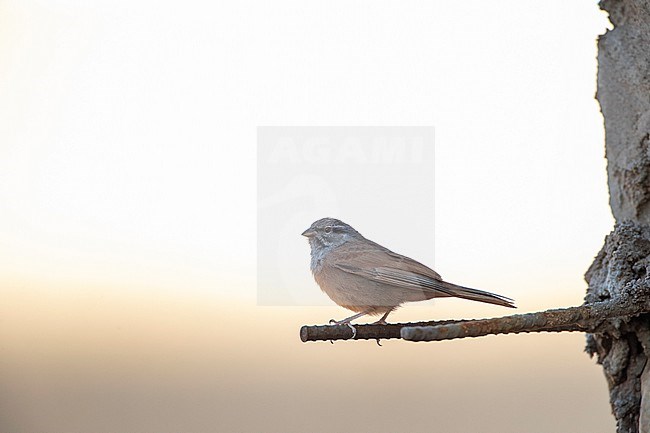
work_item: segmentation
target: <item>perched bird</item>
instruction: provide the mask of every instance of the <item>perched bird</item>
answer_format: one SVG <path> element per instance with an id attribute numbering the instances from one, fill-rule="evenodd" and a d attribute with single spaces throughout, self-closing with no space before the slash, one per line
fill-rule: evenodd
<path id="1" fill-rule="evenodd" d="M 313 223 L 302 235 L 308 238 L 311 249 L 311 270 L 318 285 L 335 303 L 358 314 L 339 321 L 330 321 L 336 324 L 348 324 L 353 320 L 366 315 L 383 315 L 375 324 L 386 324 L 386 319 L 389 313 L 404 303 L 443 297 L 455 297 L 498 305 L 515 309 L 514 301 L 509 298 L 484 291 L 461 286 L 444 281 L 438 273 L 426 266 L 408 257 L 395 253 L 363 236 L 348 224 L 333 218 L 323 218 Z"/>

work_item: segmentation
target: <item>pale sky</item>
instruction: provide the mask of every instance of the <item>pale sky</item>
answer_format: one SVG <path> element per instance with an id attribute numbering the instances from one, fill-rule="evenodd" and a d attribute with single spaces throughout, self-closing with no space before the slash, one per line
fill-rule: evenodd
<path id="1" fill-rule="evenodd" d="M 347 316 L 343 308 L 256 308 L 257 212 L 257 126 L 432 126 L 435 130 L 435 268 L 448 280 L 514 297 L 521 312 L 580 304 L 587 288 L 582 277 L 614 224 L 608 205 L 603 122 L 596 99 L 596 39 L 610 24 L 594 1 L 459 1 L 329 1 L 225 2 L 10 0 L 0 3 L 0 293 L 6 310 L 15 312 L 4 336 L 18 342 L 30 316 L 53 314 L 43 329 L 59 322 L 44 300 L 49 299 L 71 312 L 64 321 L 73 341 L 78 318 L 99 326 L 87 313 L 108 297 L 117 311 L 122 301 L 134 315 L 144 299 L 173 299 L 249 318 L 265 317 L 265 323 L 279 323 L 292 334 L 275 338 L 297 339 L 299 325 Z M 394 208 L 379 216 L 359 208 L 352 213 L 356 229 L 392 249 L 433 265 L 429 245 L 423 245 L 416 226 L 380 223 L 397 220 Z M 501 315 L 499 308 L 449 300 L 401 310 L 396 317 L 404 320 Z M 312 281 L 308 268 L 310 249 L 300 234 L 313 220 L 297 221 L 289 245 L 297 260 L 295 285 L 318 294 L 321 305 L 332 305 Z M 174 315 L 174 302 L 161 301 L 166 315 Z M 143 335 L 157 335 L 157 328 L 139 328 Z M 102 320 L 119 320 L 100 308 Z M 117 340 L 114 353 L 129 352 Z M 16 348 L 16 361 L 30 357 Z M 495 421 L 492 431 L 509 431 Z"/>
<path id="2" fill-rule="evenodd" d="M 84 2 L 12 1 L 3 3 L 0 95 L 2 115 L 0 222 L 6 276 L 29 276 L 59 281 L 88 280 L 173 285 L 184 291 L 200 287 L 237 297 L 228 283 L 241 283 L 252 296 L 256 240 L 256 126 L 261 125 L 428 125 L 436 129 L 436 263 L 441 273 L 470 284 L 504 288 L 514 297 L 556 298 L 564 295 L 577 302 L 585 289 L 580 279 L 612 224 L 607 202 L 602 122 L 595 99 L 596 37 L 608 23 L 592 2 L 502 2 L 320 3 L 191 2 L 181 8 L 173 2 Z M 389 226 L 380 241 L 399 236 L 405 240 L 394 249 L 418 256 L 416 233 Z"/>

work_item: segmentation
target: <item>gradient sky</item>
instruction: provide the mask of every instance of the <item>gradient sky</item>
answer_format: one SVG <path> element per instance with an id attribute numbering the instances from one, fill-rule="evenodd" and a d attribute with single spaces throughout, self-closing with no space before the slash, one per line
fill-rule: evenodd
<path id="1" fill-rule="evenodd" d="M 311 306 L 261 307 L 256 305 L 256 136 L 258 125 L 426 125 L 435 127 L 435 267 L 449 280 L 515 297 L 520 312 L 580 304 L 587 287 L 582 277 L 613 224 L 607 196 L 602 120 L 595 98 L 597 38 L 610 25 L 595 1 L 331 2 L 76 1 L 8 0 L 0 3 L 0 334 L 2 406 L 11 408 L 0 421 L 12 431 L 67 432 L 138 431 L 300 431 L 323 410 L 329 419 L 310 431 L 399 431 L 426 431 L 434 421 L 445 431 L 612 431 L 603 373 L 582 351 L 581 334 L 507 336 L 441 344 L 375 343 L 299 344 L 299 326 L 346 316 L 343 308 Z M 351 210 L 356 228 L 396 251 L 432 264 L 417 227 L 397 225 L 394 209 L 379 216 Z M 414 320 L 502 315 L 499 308 L 452 299 L 401 309 L 392 320 Z M 319 294 L 308 270 L 308 245 L 299 235 L 312 221 L 296 221 L 291 247 L 302 261 L 294 283 Z M 323 294 L 318 304 L 331 305 Z"/>

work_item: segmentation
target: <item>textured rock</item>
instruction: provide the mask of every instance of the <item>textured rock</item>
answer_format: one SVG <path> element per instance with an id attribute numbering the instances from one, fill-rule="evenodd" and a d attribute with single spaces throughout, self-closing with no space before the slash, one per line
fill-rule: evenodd
<path id="1" fill-rule="evenodd" d="M 605 122 L 610 204 L 618 226 L 606 239 L 605 244 L 585 276 L 589 285 L 586 302 L 625 297 L 650 296 L 647 289 L 650 285 L 650 59 L 650 0 L 602 0 L 600 4 L 602 9 L 608 12 L 614 28 L 599 38 L 598 98 Z M 598 361 L 602 364 L 610 390 L 610 400 L 619 433 L 650 432 L 650 372 L 647 366 L 650 355 L 650 315 L 646 314 L 632 319 L 612 321 L 609 332 L 587 336 L 587 352 L 598 355 Z"/>
<path id="2" fill-rule="evenodd" d="M 606 137 L 606 154 L 608 161 L 608 173 L 611 209 L 617 221 L 631 220 L 650 225 L 650 8 L 650 2 L 646 0 L 606 0 L 601 2 L 601 8 L 609 12 L 614 29 L 599 38 L 598 98 L 605 121 Z"/>
<path id="3" fill-rule="evenodd" d="M 610 400 L 613 412 L 616 418 L 619 432 L 638 432 L 640 408 L 643 387 L 642 376 L 650 351 L 650 342 L 647 338 L 650 321 L 650 315 L 645 314 L 634 318 L 612 320 L 608 331 L 597 335 L 591 334 L 587 336 L 587 351 L 598 356 L 598 362 L 602 364 L 610 391 Z M 621 299 L 630 297 L 634 300 L 646 299 L 650 294 L 650 228 L 630 222 L 618 224 L 612 233 L 605 239 L 605 244 L 586 274 L 586 278 L 589 285 L 585 301 L 589 303 L 610 299 Z"/>

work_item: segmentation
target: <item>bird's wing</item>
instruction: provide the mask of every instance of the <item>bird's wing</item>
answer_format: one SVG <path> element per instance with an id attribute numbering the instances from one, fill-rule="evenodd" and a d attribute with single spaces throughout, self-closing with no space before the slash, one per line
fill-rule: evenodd
<path id="1" fill-rule="evenodd" d="M 461 286 L 446 282 L 439 278 L 435 278 L 405 269 L 383 266 L 367 268 L 362 268 L 345 264 L 340 263 L 333 265 L 343 271 L 366 278 L 373 281 L 407 289 L 418 290 L 431 293 L 432 297 L 445 297 L 450 296 L 514 308 L 514 301 L 510 298 L 484 291 Z M 425 266 L 415 262 L 420 266 Z"/>
<path id="2" fill-rule="evenodd" d="M 331 253 L 328 258 L 329 265 L 348 273 L 362 277 L 372 281 L 406 289 L 428 293 L 430 298 L 450 296 L 514 308 L 514 303 L 512 299 L 496 294 L 480 290 L 457 285 L 443 281 L 440 275 L 428 267 L 410 258 L 393 252 L 369 240 L 365 240 L 363 244 L 352 247 L 342 248 L 337 251 L 336 260 Z"/>
<path id="3" fill-rule="evenodd" d="M 382 266 L 378 267 L 364 268 L 346 264 L 339 263 L 334 265 L 337 268 L 348 273 L 363 277 L 370 280 L 408 289 L 425 290 L 435 290 L 444 292 L 444 287 L 439 284 L 441 280 L 407 270 L 403 269 Z"/>
<path id="4" fill-rule="evenodd" d="M 441 276 L 436 272 L 430 268 L 412 259 L 389 250 L 384 247 L 369 240 L 365 239 L 363 244 L 359 245 L 341 247 L 337 252 L 336 257 L 334 254 L 330 254 L 327 260 L 331 264 L 335 266 L 348 266 L 352 268 L 366 269 L 380 266 L 385 270 L 393 269 L 413 273 L 434 280 L 442 280 Z M 387 264 L 391 266 L 384 266 Z"/>

